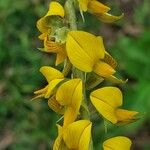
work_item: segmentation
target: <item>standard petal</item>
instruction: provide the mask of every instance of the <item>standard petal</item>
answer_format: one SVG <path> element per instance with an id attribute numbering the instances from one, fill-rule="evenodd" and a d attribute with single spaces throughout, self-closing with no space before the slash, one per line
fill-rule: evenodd
<path id="1" fill-rule="evenodd" d="M 132 143 L 130 139 L 126 137 L 122 136 L 117 136 L 119 137 L 114 137 L 107 140 L 103 143 L 103 146 L 104 150 L 130 150 L 131 145 Z"/>
<path id="2" fill-rule="evenodd" d="M 62 17 L 64 17 L 65 14 L 64 9 L 61 5 L 60 3 L 52 1 L 49 6 L 49 9 L 46 15 L 45 16 L 45 17 L 50 16 L 51 16 L 55 15 L 56 17 L 56 15 Z"/>
<path id="3" fill-rule="evenodd" d="M 47 66 L 44 66 L 40 68 L 40 71 L 47 80 L 49 84 L 52 80 L 57 79 L 63 79 L 64 77 L 64 75 L 59 71 L 51 67 Z"/>
<path id="4" fill-rule="evenodd" d="M 108 13 L 98 13 L 100 14 L 95 14 L 96 17 L 100 20 L 105 23 L 112 23 L 120 19 L 125 15 L 123 14 L 122 14 L 119 16 L 115 16 Z"/>
<path id="5" fill-rule="evenodd" d="M 104 87 L 99 89 L 98 89 L 94 91 L 91 93 L 91 97 L 95 97 L 96 98 L 100 101 L 102 101 L 107 104 L 114 108 L 116 108 L 122 105 L 123 101 L 122 99 L 123 99 L 122 93 L 119 88 L 113 87 Z"/>
<path id="6" fill-rule="evenodd" d="M 72 64 L 79 69 L 86 72 L 91 72 L 92 70 L 94 65 L 99 59 L 104 57 L 104 53 L 105 49 L 103 43 L 103 41 L 101 37 L 97 38 L 97 37 L 89 33 L 82 31 L 72 31 L 68 33 L 66 44 L 66 48 L 68 56 Z"/>
<path id="7" fill-rule="evenodd" d="M 69 149 L 77 149 L 82 150 L 78 148 L 80 147 L 79 146 L 80 140 L 84 140 L 82 139 L 85 135 L 81 135 L 84 134 L 88 135 L 86 136 L 90 136 L 89 131 L 90 130 L 91 122 L 88 120 L 81 120 L 79 121 L 74 122 L 66 127 L 63 133 L 63 139 L 65 143 Z M 89 139 L 88 138 L 90 137 L 86 137 L 85 142 L 87 143 Z M 86 133 L 84 133 L 85 130 L 89 132 L 86 134 Z"/>
<path id="8" fill-rule="evenodd" d="M 103 4 L 96 0 L 90 0 L 88 4 L 88 12 L 93 13 L 93 14 L 96 13 L 105 13 L 109 11 L 111 9 L 109 7 Z"/>

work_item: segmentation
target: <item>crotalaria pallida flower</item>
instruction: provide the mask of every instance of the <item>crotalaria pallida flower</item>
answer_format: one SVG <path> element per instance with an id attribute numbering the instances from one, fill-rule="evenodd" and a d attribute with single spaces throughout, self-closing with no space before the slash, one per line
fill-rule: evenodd
<path id="1" fill-rule="evenodd" d="M 37 21 L 37 27 L 41 33 L 49 34 L 49 29 L 51 33 L 51 26 L 55 25 L 54 24 L 54 23 L 58 23 L 60 21 L 55 21 L 55 19 L 54 21 L 55 17 L 59 16 L 57 17 L 61 17 L 63 18 L 65 14 L 64 11 L 63 7 L 57 2 L 54 2 L 54 1 L 50 3 L 49 8 L 49 9 L 46 15 Z"/>
<path id="2" fill-rule="evenodd" d="M 60 37 L 63 36 L 65 36 L 67 33 L 67 29 L 65 28 L 63 28 L 63 24 L 61 18 L 63 18 L 65 13 L 63 8 L 58 2 L 54 2 L 54 1 L 50 3 L 49 8 L 49 9 L 46 15 L 37 21 L 37 27 L 42 34 L 39 37 L 39 39 L 44 40 L 44 48 L 41 48 L 39 49 L 45 52 L 52 53 L 56 53 L 57 55 L 56 61 L 56 65 L 60 64 L 63 60 L 67 57 L 65 48 L 64 39 Z M 59 35 L 56 35 L 56 32 L 59 32 Z M 62 25 L 62 29 L 61 27 Z"/>
<path id="3" fill-rule="evenodd" d="M 87 11 L 92 14 L 96 16 L 97 18 L 103 22 L 107 23 L 111 23 L 120 19 L 123 17 L 123 14 L 119 16 L 115 16 L 108 13 L 108 11 L 111 9 L 107 6 L 106 6 L 100 2 L 96 0 L 78 0 L 79 2 L 79 4 L 80 10 L 85 12 Z"/>
<path id="4" fill-rule="evenodd" d="M 101 37 L 97 37 L 89 33 L 82 31 L 72 31 L 70 32 L 69 32 L 67 37 L 66 46 L 67 54 L 72 64 L 77 68 L 85 72 L 90 72 L 94 71 L 97 74 L 103 77 L 107 77 L 115 73 L 115 70 L 108 64 L 103 61 L 105 54 L 105 49 L 103 43 L 103 41 Z"/>
<path id="5" fill-rule="evenodd" d="M 91 131 L 92 123 L 88 120 L 80 120 L 75 122 L 74 122 L 70 124 L 66 127 L 65 128 L 58 125 L 58 136 L 56 140 L 55 141 L 54 145 L 53 150 L 89 150 L 89 146 L 91 138 Z"/>
<path id="6" fill-rule="evenodd" d="M 78 79 L 74 79 L 70 80 L 62 84 L 58 89 L 56 95 L 56 100 L 59 104 L 65 108 L 64 117 L 64 126 L 65 126 L 73 122 L 74 122 L 77 117 L 79 113 L 79 111 L 83 97 L 82 96 L 82 80 Z"/>
<path id="7" fill-rule="evenodd" d="M 44 98 L 48 98 L 52 95 L 53 91 L 57 84 L 58 85 L 63 79 L 64 81 L 64 77 L 63 73 L 62 73 L 59 71 L 51 67 L 45 66 L 44 66 L 40 68 L 40 71 L 46 79 L 48 83 L 48 85 L 43 88 L 39 90 L 34 92 L 34 94 L 38 95 L 33 99 L 44 97 Z"/>
<path id="8" fill-rule="evenodd" d="M 121 91 L 118 88 L 114 87 L 105 87 L 96 90 L 92 92 L 90 96 L 91 100 L 92 103 L 99 113 L 105 118 L 114 124 L 124 124 L 132 122 L 136 120 L 135 114 L 136 115 L 139 113 L 135 111 L 130 111 L 122 109 L 117 108 L 121 106 L 122 106 L 123 100 Z"/>
<path id="9" fill-rule="evenodd" d="M 130 139 L 126 137 L 122 136 L 116 136 L 118 137 L 114 137 L 107 140 L 103 143 L 103 149 L 106 150 L 130 150 L 130 149 L 132 143 Z"/>

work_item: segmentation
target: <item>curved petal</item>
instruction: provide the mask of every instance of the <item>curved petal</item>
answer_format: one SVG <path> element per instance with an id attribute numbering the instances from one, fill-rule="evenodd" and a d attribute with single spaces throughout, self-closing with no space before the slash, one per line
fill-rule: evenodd
<path id="1" fill-rule="evenodd" d="M 104 53 L 105 49 L 103 43 L 103 41 L 101 37 L 97 38 L 97 37 L 89 33 L 82 31 L 72 31 L 68 33 L 66 44 L 66 48 L 68 56 L 72 64 L 79 69 L 86 72 L 91 72 L 92 70 L 94 65 L 99 59 L 104 57 Z"/>
<path id="2" fill-rule="evenodd" d="M 52 80 L 57 79 L 63 79 L 64 77 L 63 73 L 62 73 L 59 71 L 51 67 L 47 66 L 44 66 L 40 68 L 40 72 L 41 72 L 48 82 L 49 84 Z"/>
<path id="3" fill-rule="evenodd" d="M 114 137 L 107 140 L 103 143 L 103 146 L 104 150 L 130 150 L 131 145 L 132 143 L 130 139 L 126 137 L 122 136 L 116 136 L 118 137 Z"/>
<path id="4" fill-rule="evenodd" d="M 88 12 L 93 13 L 105 13 L 109 11 L 111 9 L 109 7 L 96 0 L 90 0 L 88 4 Z"/>
<path id="5" fill-rule="evenodd" d="M 55 79 L 51 81 L 48 85 L 47 92 L 45 94 L 45 98 L 49 98 L 52 94 L 54 89 L 63 79 Z"/>
<path id="6" fill-rule="evenodd" d="M 65 14 L 64 8 L 62 7 L 60 3 L 52 1 L 49 5 L 49 9 L 46 15 L 45 16 L 45 17 L 50 16 L 51 16 L 55 15 L 56 17 L 56 15 L 62 17 L 63 18 Z"/>
<path id="7" fill-rule="evenodd" d="M 123 14 L 122 14 L 119 16 L 115 16 L 108 13 L 98 13 L 100 14 L 95 14 L 96 17 L 100 20 L 105 23 L 112 23 L 120 19 L 125 15 Z"/>
<path id="8" fill-rule="evenodd" d="M 96 74 L 97 74 L 102 77 L 108 77 L 116 72 L 113 67 L 112 67 L 106 63 L 102 61 L 99 61 L 94 65 L 93 70 Z"/>
<path id="9" fill-rule="evenodd" d="M 122 124 L 127 124 L 138 120 L 137 119 L 135 116 L 139 113 L 135 111 L 131 111 L 123 109 L 117 109 L 116 112 L 117 119 L 119 124 L 121 123 Z"/>
<path id="10" fill-rule="evenodd" d="M 69 149 L 77 149 L 82 150 L 80 149 L 79 148 L 79 144 L 81 144 L 80 142 L 82 141 L 83 143 L 83 137 L 85 137 L 85 133 L 87 136 L 90 136 L 89 132 L 91 127 L 91 122 L 88 120 L 79 120 L 81 121 L 77 121 L 72 123 L 66 127 L 63 133 L 63 139 L 65 143 Z M 90 137 L 86 137 L 84 140 L 85 143 L 88 144 L 89 140 Z M 85 132 L 85 131 L 89 131 L 86 133 Z"/>

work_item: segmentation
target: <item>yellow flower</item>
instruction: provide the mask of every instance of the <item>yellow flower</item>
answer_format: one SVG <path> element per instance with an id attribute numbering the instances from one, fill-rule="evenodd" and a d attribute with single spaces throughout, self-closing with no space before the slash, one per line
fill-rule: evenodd
<path id="1" fill-rule="evenodd" d="M 54 2 L 54 1 L 50 3 L 49 8 L 49 9 L 46 15 L 37 21 L 37 27 L 41 33 L 46 33 L 47 35 L 50 29 L 51 31 L 51 18 L 53 18 L 53 16 L 65 17 L 63 16 L 65 15 L 63 7 L 57 2 Z"/>
<path id="2" fill-rule="evenodd" d="M 42 49 L 41 50 L 45 52 L 52 53 L 56 53 L 57 55 L 56 61 L 55 64 L 56 65 L 60 64 L 63 60 L 64 62 L 64 60 L 67 56 L 65 46 L 66 45 L 59 42 L 55 42 L 51 40 L 48 39 L 48 37 L 45 37 L 44 42 L 44 48 Z"/>
<path id="3" fill-rule="evenodd" d="M 115 16 L 108 13 L 108 12 L 110 9 L 109 7 L 103 4 L 96 0 L 78 0 L 79 2 L 79 4 L 80 10 L 85 12 L 88 11 L 88 12 L 93 14 L 100 20 L 106 23 L 111 23 L 120 19 L 123 17 L 123 14 L 119 16 Z"/>
<path id="4" fill-rule="evenodd" d="M 116 136 L 118 137 L 114 137 L 109 139 L 105 141 L 104 141 L 103 145 L 103 149 L 106 150 L 130 150 L 131 145 L 132 143 L 130 139 L 126 137 L 122 136 Z"/>
<path id="5" fill-rule="evenodd" d="M 88 150 L 91 138 L 91 131 L 92 123 L 88 120 L 80 120 L 75 122 L 74 122 L 70 124 L 66 127 L 65 128 L 58 125 L 58 136 L 56 140 L 55 141 L 54 145 L 53 150 L 84 150 Z"/>
<path id="6" fill-rule="evenodd" d="M 39 90 L 34 92 L 34 94 L 38 95 L 34 98 L 33 99 L 44 97 L 44 98 L 48 98 L 52 95 L 53 91 L 58 83 L 60 83 L 63 79 L 64 81 L 64 75 L 59 71 L 51 67 L 47 66 L 44 66 L 40 68 L 40 71 L 46 79 L 48 83 L 48 85 L 43 88 Z"/>
<path id="7" fill-rule="evenodd" d="M 135 111 L 130 111 L 122 109 L 117 108 L 121 106 L 122 106 L 123 100 L 121 91 L 118 88 L 114 87 L 105 87 L 96 90 L 92 92 L 90 96 L 91 100 L 92 103 L 99 113 L 105 118 L 114 124 L 124 124 L 132 122 L 136 120 L 135 115 L 136 115 L 139 113 Z"/>
<path id="8" fill-rule="evenodd" d="M 65 126 L 73 122 L 74 122 L 78 115 L 82 100 L 82 81 L 79 79 L 73 79 L 71 80 L 70 80 L 62 84 L 58 89 L 56 95 L 56 100 L 59 104 L 65 108 L 64 117 L 64 126 Z"/>
<path id="9" fill-rule="evenodd" d="M 103 41 L 101 37 L 97 37 L 89 33 L 82 31 L 72 31 L 68 33 L 66 44 L 66 48 L 67 54 L 72 64 L 77 68 L 85 72 L 90 72 L 94 71 L 97 74 L 103 77 L 107 77 L 115 73 L 115 70 L 109 65 L 103 61 L 105 54 L 105 49 L 103 43 Z"/>

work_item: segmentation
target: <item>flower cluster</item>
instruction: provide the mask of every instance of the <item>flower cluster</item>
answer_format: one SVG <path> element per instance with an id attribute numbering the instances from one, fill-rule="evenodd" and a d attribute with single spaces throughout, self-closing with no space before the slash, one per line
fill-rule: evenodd
<path id="1" fill-rule="evenodd" d="M 64 121 L 57 124 L 58 130 L 58 136 L 54 143 L 53 150 L 93 150 L 92 137 L 91 132 L 92 128 L 91 113 L 91 109 L 96 109 L 102 118 L 116 125 L 124 125 L 136 121 L 138 112 L 120 108 L 123 104 L 123 98 L 122 93 L 119 88 L 110 86 L 99 88 L 93 91 L 100 83 L 106 80 L 118 84 L 126 83 L 126 81 L 119 79 L 115 76 L 117 62 L 106 50 L 103 42 L 103 38 L 84 31 L 77 30 L 76 17 L 76 12 L 80 12 L 80 13 L 84 23 L 84 13 L 87 12 L 93 14 L 99 20 L 105 23 L 112 23 L 122 18 L 123 14 L 119 16 L 115 16 L 108 13 L 110 8 L 96 0 L 67 0 L 64 5 L 64 6 L 54 0 L 49 4 L 49 9 L 46 15 L 37 21 L 37 27 L 41 33 L 38 39 L 43 40 L 44 48 L 38 48 L 42 51 L 49 53 L 56 53 L 56 60 L 55 64 L 58 65 L 64 62 L 64 68 L 62 72 L 49 66 L 44 66 L 40 68 L 40 72 L 44 75 L 48 83 L 45 87 L 34 92 L 36 96 L 32 99 L 43 98 L 47 99 L 49 107 L 54 111 L 62 116 Z M 129 150 L 131 146 L 131 141 L 129 138 L 122 136 L 118 136 L 105 140 L 103 144 L 103 150 Z M 92 105 L 95 107 L 88 107 Z"/>

